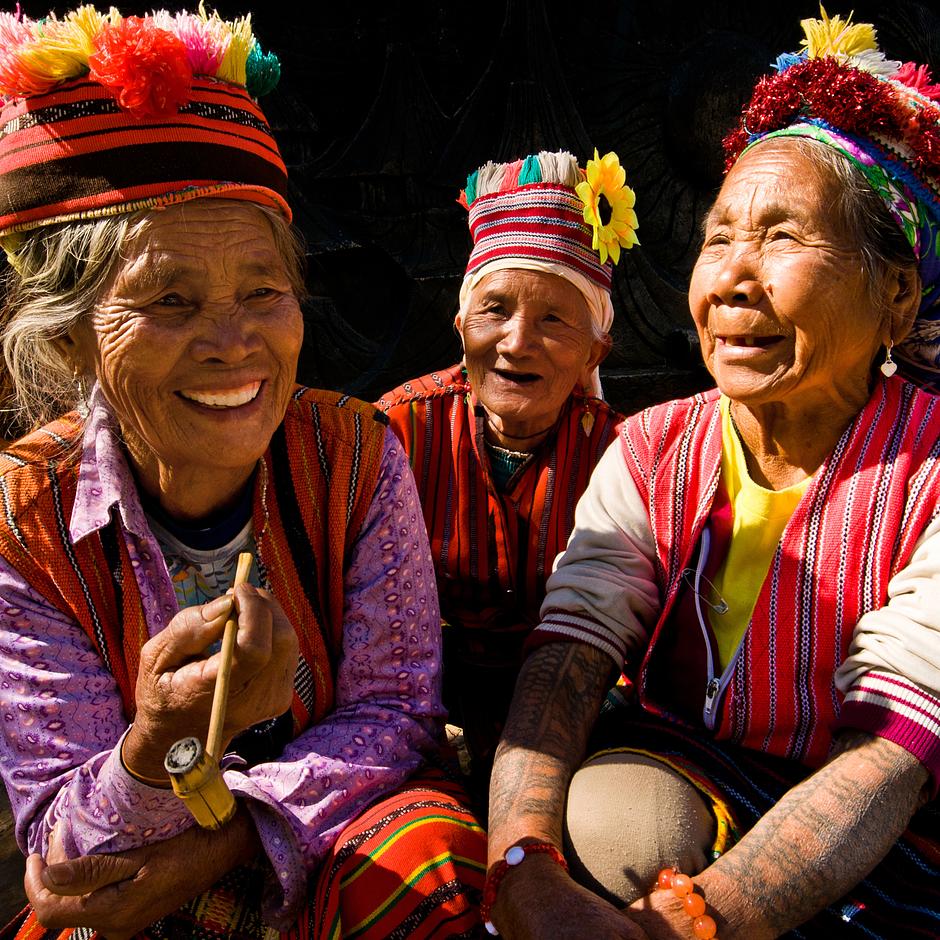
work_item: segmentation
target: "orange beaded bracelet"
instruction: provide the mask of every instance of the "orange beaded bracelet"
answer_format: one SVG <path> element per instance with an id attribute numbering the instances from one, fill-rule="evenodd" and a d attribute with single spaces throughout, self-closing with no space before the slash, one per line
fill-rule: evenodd
<path id="1" fill-rule="evenodd" d="M 706 913 L 706 905 L 704 899 L 701 895 L 694 892 L 694 883 L 692 878 L 679 872 L 676 868 L 665 868 L 659 874 L 657 880 L 657 887 L 662 890 L 672 890 L 674 895 L 681 900 L 685 911 L 692 919 L 692 931 L 696 940 L 717 940 L 717 925 L 713 918 Z"/>
<path id="2" fill-rule="evenodd" d="M 547 854 L 567 872 L 568 865 L 559 849 L 550 843 L 532 840 L 516 843 L 506 851 L 504 858 L 494 863 L 487 874 L 480 909 L 481 916 L 488 933 L 495 936 L 500 934 L 489 916 L 495 901 L 499 886 L 510 868 L 519 865 L 529 854 Z"/>

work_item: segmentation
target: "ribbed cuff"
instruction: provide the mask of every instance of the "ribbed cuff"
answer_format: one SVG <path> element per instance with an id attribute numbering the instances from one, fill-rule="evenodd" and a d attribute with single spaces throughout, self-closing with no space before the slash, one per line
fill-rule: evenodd
<path id="1" fill-rule="evenodd" d="M 931 775 L 932 796 L 936 796 L 940 788 L 940 700 L 905 679 L 890 673 L 870 672 L 858 678 L 846 696 L 836 727 L 861 730 L 892 741 L 907 750 L 921 761 Z"/>
<path id="2" fill-rule="evenodd" d="M 594 647 L 611 657 L 617 670 L 622 670 L 625 659 L 626 650 L 622 642 L 602 624 L 590 618 L 574 615 L 561 610 L 547 610 L 539 626 L 529 635 L 524 648 L 527 654 L 536 648 L 551 642 L 578 642 Z"/>

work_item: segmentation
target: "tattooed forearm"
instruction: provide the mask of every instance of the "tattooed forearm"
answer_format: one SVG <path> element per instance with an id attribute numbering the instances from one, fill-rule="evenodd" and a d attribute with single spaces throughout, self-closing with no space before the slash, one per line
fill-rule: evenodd
<path id="1" fill-rule="evenodd" d="M 731 851 L 714 863 L 699 879 L 708 898 L 727 922 L 721 937 L 775 937 L 802 923 L 847 892 L 877 865 L 906 827 L 921 800 L 928 773 L 916 758 L 895 744 L 883 739 L 854 735 L 839 748 L 829 763 L 788 792 Z"/>
<path id="2" fill-rule="evenodd" d="M 569 780 L 583 757 L 587 739 L 611 679 L 612 662 L 607 655 L 591 647 L 577 643 L 552 643 L 538 649 L 529 657 L 520 674 L 506 726 L 496 756 L 491 780 L 489 838 L 491 858 L 500 858 L 508 846 L 523 836 L 534 836 L 560 843 L 564 804 Z"/>

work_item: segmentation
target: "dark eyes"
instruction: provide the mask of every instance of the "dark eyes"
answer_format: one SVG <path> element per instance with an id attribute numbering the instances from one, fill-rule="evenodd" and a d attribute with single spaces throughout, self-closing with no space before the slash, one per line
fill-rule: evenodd
<path id="1" fill-rule="evenodd" d="M 184 299 L 177 293 L 171 293 L 158 298 L 155 302 L 156 306 L 175 307 L 184 305 L 185 303 Z"/>
<path id="2" fill-rule="evenodd" d="M 156 299 L 153 304 L 160 307 L 179 307 L 188 306 L 191 302 L 177 292 L 171 292 Z M 265 286 L 252 289 L 248 292 L 248 298 L 267 298 L 275 296 L 279 293 L 275 288 Z"/>

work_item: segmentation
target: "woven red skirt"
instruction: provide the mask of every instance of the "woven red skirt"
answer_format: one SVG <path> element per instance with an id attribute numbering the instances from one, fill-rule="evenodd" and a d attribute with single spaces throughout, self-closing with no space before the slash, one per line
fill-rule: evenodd
<path id="1" fill-rule="evenodd" d="M 233 870 L 212 889 L 138 934 L 138 940 L 328 940 L 335 938 L 386 940 L 393 938 L 470 938 L 483 936 L 479 908 L 486 868 L 486 837 L 460 786 L 431 770 L 371 806 L 342 833 L 313 880 L 309 906 L 291 930 L 284 934 L 265 926 L 260 916 L 264 861 Z M 0 940 L 85 940 L 98 936 L 91 929 L 47 930 L 40 925 L 29 908 L 0 932 Z"/>

